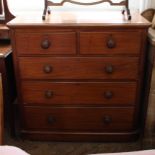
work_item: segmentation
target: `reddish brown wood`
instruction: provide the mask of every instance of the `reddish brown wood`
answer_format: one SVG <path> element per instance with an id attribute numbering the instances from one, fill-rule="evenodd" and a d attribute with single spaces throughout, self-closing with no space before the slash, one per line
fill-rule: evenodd
<path id="1" fill-rule="evenodd" d="M 4 24 L 0 24 L 0 38 L 3 43 L 3 40 L 1 39 L 10 39 L 10 37 L 9 28 Z"/>
<path id="2" fill-rule="evenodd" d="M 9 31 L 8 30 L 4 31 L 1 31 L 0 29 L 0 39 L 9 39 L 10 35 L 9 37 Z"/>
<path id="3" fill-rule="evenodd" d="M 138 57 L 131 57 L 133 58 L 127 57 L 93 57 L 95 58 L 89 57 L 49 57 L 51 58 L 45 57 L 20 57 L 19 59 L 19 63 L 20 75 L 22 79 L 110 79 L 137 79 L 138 77 Z M 108 67 L 111 66 L 114 68 L 110 74 L 107 70 L 107 66 Z"/>
<path id="4" fill-rule="evenodd" d="M 62 132 L 56 131 L 58 132 L 46 131 L 34 131 L 22 130 L 21 133 L 22 131 L 23 138 L 27 139 L 38 140 L 45 140 L 63 142 L 69 141 L 73 142 L 102 142 L 104 141 L 109 142 L 113 141 L 114 142 L 125 142 L 134 141 L 138 139 L 139 137 L 139 130 L 138 130 L 131 132 L 116 132 L 110 133 L 104 132 Z"/>
<path id="5" fill-rule="evenodd" d="M 100 132 L 109 132 L 132 131 L 133 127 L 133 120 L 134 108 L 100 108 L 102 107 L 96 108 L 82 108 L 78 107 L 74 108 L 61 108 L 29 107 L 24 107 L 25 126 L 23 127 L 27 129 L 35 130 L 33 129 L 42 130 L 59 131 L 63 131 L 82 132 L 86 131 L 91 132 L 95 131 Z M 108 116 L 111 118 L 111 122 L 107 123 L 104 118 Z"/>
<path id="6" fill-rule="evenodd" d="M 78 140 L 87 141 L 101 141 L 105 140 L 110 141 L 115 140 L 119 141 L 133 139 L 138 137 L 142 130 L 140 123 L 141 119 L 141 108 L 144 103 L 140 100 L 144 86 L 145 58 L 147 54 L 145 50 L 146 36 L 146 32 L 149 24 L 140 17 L 133 16 L 134 20 L 126 21 L 119 18 L 117 23 L 116 21 L 104 19 L 94 19 L 86 21 L 82 21 L 83 18 L 79 16 L 68 16 L 64 14 L 58 15 L 59 20 L 52 14 L 48 21 L 44 22 L 43 21 L 25 20 L 16 19 L 9 24 L 11 30 L 14 55 L 14 64 L 15 68 L 18 92 L 19 116 L 21 128 L 20 132 L 27 138 L 46 140 L 58 140 L 64 141 L 70 140 L 74 141 Z M 52 46 L 52 39 L 55 46 Z M 65 22 L 67 18 L 70 22 Z"/>
<path id="7" fill-rule="evenodd" d="M 47 33 L 49 32 L 43 33 L 25 33 L 21 32 L 23 33 L 17 33 L 16 37 L 17 49 L 19 55 L 24 54 L 40 54 L 44 55 L 53 54 L 75 54 L 76 52 L 76 39 L 75 32 L 59 32 Z M 43 47 L 43 46 L 47 46 L 48 47 Z"/>
<path id="8" fill-rule="evenodd" d="M 140 52 L 141 33 L 142 32 L 132 31 L 127 33 L 125 32 L 116 32 L 110 31 L 112 32 L 81 32 L 80 35 L 80 53 L 83 54 L 115 54 L 113 55 L 120 54 L 139 54 Z M 109 44 L 113 44 L 113 46 L 111 45 Z M 113 47 L 110 47 L 111 46 Z"/>
<path id="9" fill-rule="evenodd" d="M 39 104 L 44 105 L 48 104 L 53 105 L 84 105 L 98 105 L 102 106 L 106 105 L 109 106 L 124 105 L 128 106 L 131 105 L 135 105 L 136 91 L 136 83 L 130 82 L 132 83 L 106 83 L 96 82 L 90 83 L 72 82 L 63 82 L 65 83 L 55 82 L 33 82 L 24 81 L 22 84 L 23 99 L 23 103 L 27 104 L 31 103 L 33 105 L 37 105 Z M 111 98 L 107 97 L 105 93 L 111 92 L 112 94 Z"/>

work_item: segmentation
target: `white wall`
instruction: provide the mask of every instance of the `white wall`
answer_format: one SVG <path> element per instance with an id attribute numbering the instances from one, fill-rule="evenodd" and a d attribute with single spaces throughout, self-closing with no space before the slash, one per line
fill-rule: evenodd
<path id="1" fill-rule="evenodd" d="M 132 10 L 139 10 L 140 1 L 142 0 L 129 0 L 129 5 Z"/>
<path id="2" fill-rule="evenodd" d="M 18 14 L 23 11 L 43 11 L 44 4 L 44 0 L 8 0 L 8 1 L 10 8 L 10 9 L 15 15 Z M 129 5 L 131 10 L 139 10 L 139 8 L 141 12 L 143 10 L 147 7 L 154 7 L 155 9 L 155 0 L 133 0 L 129 0 Z M 97 5 L 92 7 L 93 6 L 86 7 L 87 9 L 90 8 L 90 9 L 95 8 L 99 10 L 106 9 L 110 10 L 113 9 L 117 9 L 115 10 L 122 8 L 120 7 L 116 7 L 118 6 L 112 7 L 108 5 L 110 4 L 106 3 L 102 3 L 104 4 Z M 61 8 L 62 7 L 56 7 L 52 9 L 61 9 L 59 8 L 74 10 L 81 9 L 85 8 L 83 6 L 75 5 L 67 3 L 64 4 L 66 5 Z M 86 1 L 92 2 L 96 0 L 75 0 L 83 2 L 81 1 L 88 2 Z M 145 8 L 143 4 L 147 3 L 145 2 L 148 1 L 149 1 L 148 5 L 146 7 Z M 61 0 L 51 0 L 54 2 L 59 2 L 63 0 Z M 118 2 L 122 0 L 113 0 L 114 2 Z"/>
<path id="3" fill-rule="evenodd" d="M 44 4 L 44 0 L 7 0 L 8 2 L 8 3 L 10 10 L 14 12 L 15 10 L 15 12 L 18 11 L 26 11 L 30 10 L 33 11 L 37 11 L 43 9 Z"/>

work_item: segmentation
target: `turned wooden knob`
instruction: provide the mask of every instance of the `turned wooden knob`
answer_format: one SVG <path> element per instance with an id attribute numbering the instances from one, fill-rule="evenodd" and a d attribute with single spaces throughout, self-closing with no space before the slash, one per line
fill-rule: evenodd
<path id="1" fill-rule="evenodd" d="M 113 92 L 109 91 L 107 91 L 104 93 L 104 97 L 107 99 L 109 99 L 113 98 Z"/>
<path id="2" fill-rule="evenodd" d="M 106 117 L 105 115 L 103 119 L 104 123 L 105 124 L 110 124 L 112 121 L 111 117 L 107 115 Z"/>
<path id="3" fill-rule="evenodd" d="M 45 65 L 43 68 L 44 73 L 51 73 L 53 69 L 51 65 Z"/>
<path id="4" fill-rule="evenodd" d="M 105 68 L 106 73 L 110 74 L 114 72 L 114 67 L 111 65 L 107 65 Z"/>
<path id="5" fill-rule="evenodd" d="M 52 98 L 54 94 L 53 91 L 49 90 L 48 90 L 46 91 L 45 92 L 45 98 L 50 99 L 48 98 Z"/>
<path id="6" fill-rule="evenodd" d="M 47 120 L 49 124 L 53 124 L 55 122 L 55 118 L 52 116 L 48 116 Z"/>
<path id="7" fill-rule="evenodd" d="M 42 41 L 41 44 L 42 49 L 48 49 L 50 47 L 51 43 L 48 39 L 46 39 Z"/>
<path id="8" fill-rule="evenodd" d="M 115 47 L 116 45 L 115 41 L 111 38 L 110 38 L 107 43 L 107 47 L 111 49 Z"/>

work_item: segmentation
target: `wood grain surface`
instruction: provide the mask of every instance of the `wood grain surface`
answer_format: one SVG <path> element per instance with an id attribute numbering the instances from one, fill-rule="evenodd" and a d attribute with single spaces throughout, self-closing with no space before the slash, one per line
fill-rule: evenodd
<path id="1" fill-rule="evenodd" d="M 20 75 L 22 79 L 103 79 L 110 79 L 108 80 L 115 79 L 137 79 L 139 75 L 138 67 L 139 63 L 139 58 L 137 57 L 84 57 L 20 57 L 19 60 L 19 65 Z"/>
<path id="2" fill-rule="evenodd" d="M 147 28 L 151 24 L 138 14 L 134 14 L 131 21 L 127 20 L 120 12 L 110 12 L 106 15 L 104 11 L 100 12 L 52 12 L 45 21 L 42 21 L 41 16 L 29 17 L 19 17 L 7 24 L 11 29 L 14 60 L 18 92 L 19 115 L 22 135 L 26 138 L 41 140 L 72 141 L 110 141 L 135 140 L 142 132 L 141 121 L 142 107 L 144 103 L 140 100 L 142 96 L 142 92 L 145 88 L 144 81 L 145 67 L 145 63 L 147 56 L 146 46 Z"/>

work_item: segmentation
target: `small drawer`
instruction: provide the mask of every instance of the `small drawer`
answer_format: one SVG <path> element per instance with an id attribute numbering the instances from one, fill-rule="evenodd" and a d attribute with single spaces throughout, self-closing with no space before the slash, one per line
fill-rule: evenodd
<path id="1" fill-rule="evenodd" d="M 138 70 L 139 58 L 135 57 L 98 57 L 94 58 L 88 57 L 48 57 L 20 57 L 19 59 L 19 63 L 20 75 L 22 79 L 94 79 L 109 79 L 107 80 L 114 79 L 137 79 L 138 77 Z"/>
<path id="2" fill-rule="evenodd" d="M 139 32 L 81 32 L 80 35 L 80 53 L 83 54 L 138 54 L 140 53 L 141 41 L 141 33 Z"/>
<path id="3" fill-rule="evenodd" d="M 24 121 L 24 128 L 30 130 L 38 130 L 59 131 L 88 131 L 107 132 L 128 131 L 132 130 L 134 126 L 134 108 L 104 108 L 100 107 L 96 108 L 65 108 L 35 107 L 24 107 L 23 111 Z"/>
<path id="4" fill-rule="evenodd" d="M 134 105 L 136 101 L 137 84 L 133 82 L 123 83 L 112 82 L 108 83 L 100 82 L 86 82 L 88 83 L 80 82 L 45 82 L 41 81 L 37 82 L 31 81 L 23 81 L 21 87 L 22 89 L 23 101 L 25 104 L 34 105 L 83 105 L 99 105 L 103 106 L 106 105 L 110 106 L 123 105 Z"/>
<path id="5" fill-rule="evenodd" d="M 73 32 L 63 32 L 47 33 L 26 33 L 22 32 L 24 33 L 17 33 L 16 36 L 16 47 L 18 55 L 23 54 L 41 54 L 45 55 L 52 54 L 75 54 L 76 52 L 76 34 Z"/>

